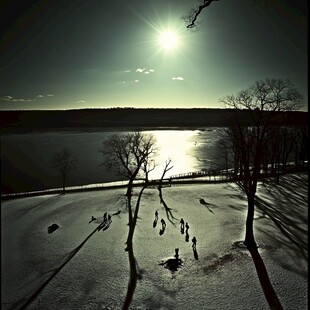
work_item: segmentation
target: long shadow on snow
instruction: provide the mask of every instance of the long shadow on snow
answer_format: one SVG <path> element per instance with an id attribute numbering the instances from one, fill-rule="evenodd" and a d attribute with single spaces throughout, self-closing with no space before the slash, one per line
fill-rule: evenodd
<path id="1" fill-rule="evenodd" d="M 253 249 L 249 249 L 249 251 L 252 257 L 259 279 L 262 288 L 266 299 L 269 305 L 270 309 L 275 310 L 283 310 L 283 308 L 281 304 L 275 291 L 274 290 L 268 275 L 268 273 L 265 266 L 263 261 L 256 247 Z"/>
<path id="2" fill-rule="evenodd" d="M 307 176 L 285 175 L 280 178 L 280 185 L 277 185 L 272 178 L 263 180 L 262 186 L 273 199 L 276 204 L 272 204 L 266 201 L 257 194 L 255 198 L 255 202 L 256 212 L 259 211 L 260 215 L 255 217 L 255 220 L 268 217 L 272 221 L 282 234 L 283 238 L 279 238 L 274 234 L 269 235 L 270 240 L 274 240 L 271 244 L 277 244 L 281 247 L 285 246 L 288 251 L 293 251 L 295 256 L 296 255 L 307 261 L 308 255 L 307 256 L 308 251 L 307 246 L 308 242 L 307 237 L 307 229 L 299 226 L 308 224 L 307 215 L 308 199 L 299 192 L 306 193 L 308 190 L 308 185 Z M 239 210 L 244 210 L 245 206 L 229 206 Z M 285 262 L 281 261 L 282 266 L 287 269 L 292 270 Z M 239 192 L 240 188 L 229 185 L 229 188 Z M 264 235 L 268 234 L 268 230 L 261 230 Z M 296 268 L 295 273 L 301 273 Z M 238 197 L 239 193 L 235 196 Z M 245 194 L 242 198 L 243 201 Z"/>
<path id="3" fill-rule="evenodd" d="M 133 236 L 136 226 L 136 219 L 138 219 L 138 215 L 142 196 L 145 188 L 143 186 L 139 193 L 134 214 L 134 218 L 131 223 L 129 220 L 129 230 L 127 242 L 126 251 L 128 251 L 129 264 L 130 268 L 130 273 L 127 290 L 126 296 L 123 305 L 122 310 L 128 310 L 132 301 L 137 284 L 137 280 L 142 278 L 142 272 L 139 267 L 138 263 L 134 255 L 133 244 L 133 239 L 132 241 Z M 131 206 L 131 197 L 128 197 L 128 205 Z M 128 211 L 131 212 L 131 208 L 128 208 Z M 131 238 L 128 237 L 131 235 Z"/>
<path id="4" fill-rule="evenodd" d="M 277 239 L 273 241 L 272 240 L 272 244 L 279 244 L 281 248 L 286 248 L 287 252 L 293 251 L 294 255 L 307 261 L 307 230 L 300 227 L 300 223 L 286 213 L 286 209 L 277 209 L 276 207 L 269 204 L 261 198 L 256 197 L 256 207 L 262 211 L 264 215 L 268 216 L 275 225 L 279 230 L 284 238 L 277 237 L 277 235 L 273 234 L 268 234 L 266 231 L 262 230 L 262 233 L 268 236 L 268 239 Z M 296 267 L 296 269 L 291 266 L 281 259 L 278 263 L 282 265 L 282 267 L 295 272 L 305 277 L 306 275 L 301 273 Z"/>
<path id="5" fill-rule="evenodd" d="M 307 229 L 300 227 L 307 225 L 307 217 L 308 199 L 296 192 L 306 192 L 308 183 L 304 181 L 302 177 L 295 177 L 292 175 L 289 179 L 284 175 L 280 180 L 280 185 L 276 185 L 272 179 L 265 179 L 262 184 L 262 187 L 267 191 L 269 196 L 273 198 L 273 201 L 277 204 L 272 204 L 260 197 L 258 193 L 255 198 L 255 205 L 256 209 L 255 220 L 268 217 L 275 225 L 275 226 L 281 233 L 282 238 L 281 238 L 275 234 L 270 234 L 265 230 L 261 229 L 261 233 L 267 237 L 266 240 L 272 240 L 271 244 L 276 244 L 280 247 L 285 247 L 289 251 L 293 251 L 295 255 L 307 261 Z M 299 270 L 294 270 L 283 261 L 277 261 L 285 268 L 291 270 L 299 274 L 301 274 Z M 246 210 L 247 206 L 229 206 L 237 210 Z M 241 190 L 239 188 L 230 186 L 229 188 L 238 192 Z M 245 193 L 242 199 L 243 201 L 245 198 Z M 304 197 L 301 201 L 300 197 Z M 269 248 L 268 244 L 265 248 Z"/>
<path id="6" fill-rule="evenodd" d="M 177 220 L 179 220 L 173 215 L 172 210 L 172 209 L 168 207 L 168 206 L 164 200 L 163 198 L 162 191 L 161 187 L 158 187 L 160 200 L 160 203 L 163 204 L 166 214 L 168 221 L 172 223 L 173 226 L 177 226 L 176 225 L 173 221 L 172 219 Z"/>
<path id="7" fill-rule="evenodd" d="M 103 230 L 105 230 L 109 228 L 111 222 L 107 223 L 100 223 L 88 237 L 78 246 L 66 255 L 62 264 L 58 267 L 48 272 L 53 272 L 50 277 L 46 280 L 44 282 L 28 299 L 23 305 L 19 308 L 20 310 L 25 309 L 36 299 L 46 286 L 69 262 L 79 251 L 83 246 L 91 237 L 93 235 L 98 231 Z M 11 309 L 16 309 L 17 305 L 21 303 L 20 301 L 13 305 Z"/>
<path id="8" fill-rule="evenodd" d="M 23 216 L 29 212 L 35 209 L 44 205 L 45 207 L 52 202 L 57 199 L 61 196 L 63 195 L 61 194 L 59 194 L 57 195 L 44 200 L 37 204 L 25 209 L 20 209 L 16 210 L 18 211 L 16 218 L 22 217 Z"/>
<path id="9" fill-rule="evenodd" d="M 293 252 L 307 261 L 307 231 L 299 227 L 301 221 L 304 225 L 307 221 L 305 217 L 307 208 L 307 199 L 299 199 L 303 196 L 296 192 L 301 189 L 305 190 L 305 186 L 308 186 L 302 180 L 302 178 L 295 178 L 294 182 L 286 180 L 281 182 L 281 186 L 278 186 L 267 178 L 263 184 L 268 193 L 277 202 L 282 202 L 281 206 L 285 206 L 280 209 L 279 207 L 280 203 L 277 203 L 278 208 L 265 201 L 256 195 L 255 202 L 255 206 L 261 211 L 262 215 L 261 217 L 269 217 L 285 238 L 281 239 L 277 238 L 275 234 L 269 235 L 265 230 L 261 231 L 271 240 L 273 237 L 278 239 L 270 243 L 273 244 L 280 244 L 281 248 L 284 244 L 289 251 L 293 246 L 296 251 Z M 251 255 L 266 299 L 269 305 L 270 309 L 277 309 L 282 310 L 283 308 L 273 288 L 263 261 L 257 249 L 249 249 Z M 306 275 L 301 273 L 299 270 L 293 270 L 293 267 L 286 264 L 282 260 L 277 262 L 282 265 L 282 267 L 293 271 L 305 277 Z"/>

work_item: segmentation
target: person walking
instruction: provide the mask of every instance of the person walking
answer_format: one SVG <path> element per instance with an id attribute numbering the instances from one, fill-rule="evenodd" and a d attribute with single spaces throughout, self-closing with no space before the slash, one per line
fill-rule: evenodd
<path id="1" fill-rule="evenodd" d="M 190 228 L 187 222 L 186 222 L 185 226 L 186 230 L 187 233 L 189 228 Z"/>
<path id="2" fill-rule="evenodd" d="M 161 219 L 162 229 L 165 229 L 166 227 L 166 223 L 164 219 Z"/>
<path id="3" fill-rule="evenodd" d="M 195 236 L 192 238 L 192 244 L 193 250 L 196 250 L 196 246 L 197 240 Z"/>
<path id="4" fill-rule="evenodd" d="M 103 221 L 105 222 L 107 219 L 107 212 L 105 212 L 103 216 Z"/>
<path id="5" fill-rule="evenodd" d="M 182 217 L 180 221 L 181 226 L 181 230 L 184 230 L 184 220 Z"/>

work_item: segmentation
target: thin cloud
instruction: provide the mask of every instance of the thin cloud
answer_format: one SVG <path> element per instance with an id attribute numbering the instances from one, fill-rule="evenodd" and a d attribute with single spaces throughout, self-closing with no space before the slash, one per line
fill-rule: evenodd
<path id="1" fill-rule="evenodd" d="M 180 80 L 180 81 L 184 80 L 184 78 L 179 76 L 180 77 L 172 77 L 172 80 Z"/>
<path id="2" fill-rule="evenodd" d="M 17 102 L 30 102 L 35 100 L 28 99 L 18 98 L 14 98 L 10 101 Z"/>
<path id="3" fill-rule="evenodd" d="M 1 101 L 12 101 L 13 99 L 13 97 L 11 96 L 3 96 L 1 99 Z"/>
<path id="4" fill-rule="evenodd" d="M 74 103 L 86 103 L 86 101 L 84 100 L 79 100 Z"/>
<path id="5" fill-rule="evenodd" d="M 48 94 L 45 96 L 50 97 L 56 96 L 53 94 Z"/>
<path id="6" fill-rule="evenodd" d="M 28 102 L 35 101 L 35 99 L 29 99 L 19 98 L 15 98 L 11 96 L 3 96 L 2 98 L 1 96 L 1 101 L 17 102 Z"/>
<path id="7" fill-rule="evenodd" d="M 130 70 L 125 70 L 124 72 L 128 73 L 132 71 Z"/>
<path id="8" fill-rule="evenodd" d="M 146 74 L 150 74 L 150 72 L 148 71 L 143 72 Z"/>
<path id="9" fill-rule="evenodd" d="M 156 70 L 152 69 L 147 70 L 150 72 L 154 72 Z"/>
<path id="10" fill-rule="evenodd" d="M 136 71 L 137 72 L 141 73 L 145 71 L 145 68 L 137 68 Z"/>
<path id="11" fill-rule="evenodd" d="M 134 80 L 135 83 L 138 83 L 140 81 L 138 80 Z"/>
<path id="12" fill-rule="evenodd" d="M 45 97 L 44 96 L 40 94 L 41 95 L 37 95 L 37 97 L 41 98 Z"/>

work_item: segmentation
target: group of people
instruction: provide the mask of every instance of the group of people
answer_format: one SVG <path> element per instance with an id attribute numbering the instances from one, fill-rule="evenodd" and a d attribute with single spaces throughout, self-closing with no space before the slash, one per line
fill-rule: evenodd
<path id="1" fill-rule="evenodd" d="M 166 223 L 164 219 L 160 219 L 162 220 L 160 221 L 162 225 L 162 227 L 160 231 L 160 234 L 164 234 L 163 233 L 166 227 Z M 158 211 L 156 209 L 155 214 L 155 218 L 153 223 L 153 227 L 155 228 L 158 220 L 159 219 L 158 215 Z"/>
<path id="2" fill-rule="evenodd" d="M 111 222 L 111 215 L 109 213 L 105 212 L 103 216 L 103 222 Z"/>
<path id="3" fill-rule="evenodd" d="M 109 213 L 105 212 L 103 216 L 103 222 L 101 223 L 112 222 L 111 217 L 111 215 Z M 96 220 L 97 219 L 93 216 L 91 216 L 91 219 L 89 223 L 91 223 L 91 222 Z"/>
<path id="4" fill-rule="evenodd" d="M 184 220 L 182 217 L 180 221 L 181 226 L 180 229 L 181 229 L 181 233 L 184 234 L 184 230 L 185 228 L 186 236 L 185 240 L 188 242 L 189 240 L 189 236 L 188 231 L 190 227 L 188 223 L 189 222 L 184 222 Z M 166 223 L 164 219 L 161 219 L 161 221 L 162 227 L 160 231 L 160 235 L 162 235 L 166 227 Z M 196 251 L 196 248 L 197 240 L 195 236 L 192 239 L 192 246 L 194 251 Z M 159 217 L 158 215 L 158 211 L 156 209 L 155 214 L 155 218 L 153 223 L 153 227 L 155 227 Z"/>
<path id="5" fill-rule="evenodd" d="M 184 227 L 185 227 L 186 237 L 186 241 L 190 240 L 189 239 L 188 229 L 190 228 L 187 221 L 186 223 L 185 221 L 185 225 L 184 224 L 184 220 L 185 219 L 181 218 L 180 223 L 181 226 L 180 227 L 181 233 L 184 234 Z M 195 236 L 192 239 L 192 246 L 195 251 L 196 249 L 197 240 Z"/>
<path id="6" fill-rule="evenodd" d="M 180 221 L 181 227 L 181 232 L 183 235 L 184 231 L 184 220 L 182 217 Z M 185 224 L 186 233 L 188 233 L 189 226 L 187 222 Z"/>

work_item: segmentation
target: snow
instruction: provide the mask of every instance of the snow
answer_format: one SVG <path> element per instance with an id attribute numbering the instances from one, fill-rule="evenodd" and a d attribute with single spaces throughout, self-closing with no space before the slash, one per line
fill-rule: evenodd
<path id="1" fill-rule="evenodd" d="M 128 253 L 124 251 L 128 228 L 128 215 L 126 209 L 125 188 L 60 195 L 48 195 L 1 201 L 2 291 L 2 309 L 18 309 L 33 297 L 28 309 L 121 309 L 127 290 L 129 275 Z M 165 212 L 164 207 L 159 201 L 158 190 L 146 189 L 143 194 L 134 239 L 134 251 L 141 275 L 138 281 L 131 307 L 137 309 L 269 309 L 251 255 L 241 244 L 244 238 L 247 200 L 238 187 L 231 182 L 217 184 L 175 185 L 163 189 L 163 197 L 173 216 Z M 257 193 L 257 205 L 255 213 L 254 231 L 260 254 L 267 270 L 272 285 L 284 309 L 307 309 L 308 266 L 307 262 L 308 198 L 308 174 L 295 174 L 281 177 L 281 184 L 277 186 L 270 182 L 260 182 Z M 175 273 L 161 266 L 160 262 L 174 256 L 175 248 L 179 248 L 179 255 L 184 264 Z M 106 230 L 95 231 L 105 211 L 112 215 L 112 222 Z M 182 216 L 189 225 L 189 242 L 185 242 L 185 233 L 181 234 L 179 221 Z M 198 261 L 194 256 L 190 241 L 194 235 L 197 239 Z M 163 234 L 159 235 L 161 218 L 165 219 L 167 226 Z M 47 229 L 55 222 L 60 228 L 49 234 Z M 154 213 L 158 209 L 159 215 L 157 226 L 153 228 Z M 135 188 L 133 200 L 137 198 L 139 188 Z M 207 201 L 206 206 L 199 202 L 200 197 Z M 97 219 L 90 223 L 91 215 Z"/>

